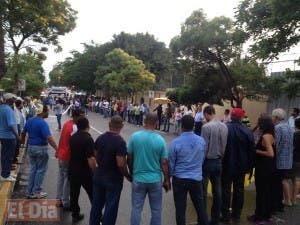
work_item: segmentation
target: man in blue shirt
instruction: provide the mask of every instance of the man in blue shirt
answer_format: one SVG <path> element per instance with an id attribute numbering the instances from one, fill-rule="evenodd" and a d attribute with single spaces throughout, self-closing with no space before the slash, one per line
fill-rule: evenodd
<path id="1" fill-rule="evenodd" d="M 12 168 L 12 164 L 16 145 L 16 139 L 20 140 L 17 130 L 17 124 L 12 107 L 14 102 L 15 95 L 8 93 L 3 96 L 4 102 L 0 106 L 0 131 L 1 153 L 1 168 L 2 166 L 1 175 L 1 180 L 5 181 L 9 181 L 11 182 L 16 181 L 16 176 L 9 174 Z"/>
<path id="2" fill-rule="evenodd" d="M 131 225 L 139 225 L 141 220 L 141 213 L 146 195 L 148 194 L 151 211 L 151 225 L 161 225 L 162 197 L 162 185 L 167 192 L 170 188 L 170 184 L 168 172 L 167 151 L 165 142 L 162 136 L 153 131 L 158 123 L 158 119 L 157 115 L 151 113 L 146 115 L 144 123 L 145 123 L 145 129 L 134 133 L 131 137 L 128 146 L 128 163 L 130 171 L 133 177 L 132 188 L 132 202 L 131 221 Z M 162 176 L 161 172 L 163 172 L 164 178 L 163 185 L 162 182 Z"/>
<path id="3" fill-rule="evenodd" d="M 185 216 L 186 208 L 187 193 L 189 193 L 197 213 L 197 224 L 208 225 L 208 220 L 204 205 L 203 187 L 202 180 L 202 167 L 205 156 L 205 142 L 203 138 L 193 133 L 194 121 L 193 117 L 189 115 L 185 115 L 182 119 L 182 134 L 172 142 L 169 151 L 169 163 L 170 173 L 172 177 L 173 193 L 176 211 L 176 221 L 177 225 L 186 225 L 186 220 Z"/>
<path id="4" fill-rule="evenodd" d="M 38 199 L 46 197 L 48 193 L 42 192 L 42 185 L 47 168 L 48 161 L 49 157 L 48 152 L 48 142 L 56 152 L 57 150 L 57 146 L 52 136 L 51 135 L 49 126 L 44 119 L 48 117 L 49 113 L 49 109 L 46 105 L 36 104 L 35 107 L 36 116 L 32 118 L 27 121 L 21 136 L 22 136 L 22 144 L 25 140 L 26 133 L 28 133 L 28 147 L 27 152 L 30 160 L 31 168 L 27 190 L 28 194 L 28 198 L 34 199 L 38 198 Z"/>

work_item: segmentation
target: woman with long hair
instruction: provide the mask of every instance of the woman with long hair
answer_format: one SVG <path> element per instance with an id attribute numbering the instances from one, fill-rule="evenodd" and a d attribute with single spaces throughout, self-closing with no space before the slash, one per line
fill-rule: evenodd
<path id="1" fill-rule="evenodd" d="M 263 224 L 270 219 L 272 210 L 272 192 L 271 194 L 272 186 L 272 180 L 276 169 L 275 156 L 275 129 L 271 117 L 267 116 L 261 116 L 258 121 L 258 126 L 261 132 L 261 135 L 258 142 L 256 146 L 255 176 L 256 196 L 256 205 L 255 214 L 248 217 L 248 220 L 254 222 L 259 225 Z"/>

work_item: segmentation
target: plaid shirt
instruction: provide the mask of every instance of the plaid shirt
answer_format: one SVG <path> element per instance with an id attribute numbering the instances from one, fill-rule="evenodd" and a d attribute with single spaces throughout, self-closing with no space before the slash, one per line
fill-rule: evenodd
<path id="1" fill-rule="evenodd" d="M 276 125 L 275 128 L 275 134 L 276 146 L 277 158 L 276 163 L 277 161 L 277 169 L 290 169 L 292 168 L 293 158 L 293 129 L 286 122 L 282 121 Z"/>

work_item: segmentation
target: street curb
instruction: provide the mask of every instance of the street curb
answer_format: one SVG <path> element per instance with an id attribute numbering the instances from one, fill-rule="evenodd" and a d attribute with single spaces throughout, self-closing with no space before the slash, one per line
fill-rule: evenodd
<path id="1" fill-rule="evenodd" d="M 15 182 L 0 182 L 0 225 L 4 225 L 6 222 L 6 216 L 5 212 L 6 206 L 6 201 L 10 198 L 13 191 L 14 190 Z M 17 161 L 22 162 L 25 152 L 25 148 L 23 147 L 24 148 L 20 148 L 20 154 Z M 17 164 L 16 169 L 10 172 L 13 174 L 18 174 L 20 170 L 21 166 L 20 164 Z"/>

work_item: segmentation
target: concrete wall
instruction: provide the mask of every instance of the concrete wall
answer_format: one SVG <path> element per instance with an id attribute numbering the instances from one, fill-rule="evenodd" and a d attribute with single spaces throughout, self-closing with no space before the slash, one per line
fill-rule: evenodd
<path id="1" fill-rule="evenodd" d="M 288 115 L 287 117 L 289 117 L 294 107 L 300 108 L 300 97 L 292 99 L 288 99 L 287 97 L 279 97 L 281 98 L 273 99 L 268 102 L 267 111 L 268 114 L 271 114 L 272 110 L 276 108 L 282 108 L 286 111 Z"/>

